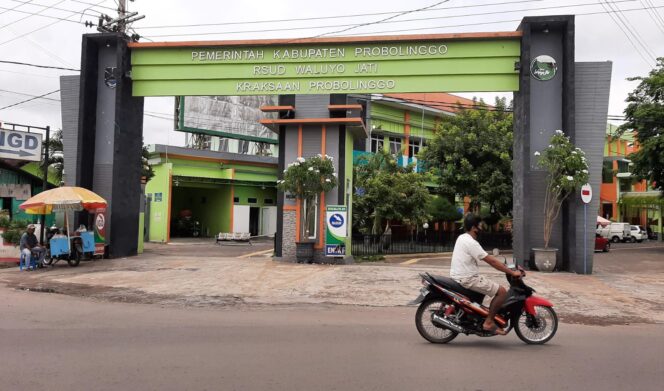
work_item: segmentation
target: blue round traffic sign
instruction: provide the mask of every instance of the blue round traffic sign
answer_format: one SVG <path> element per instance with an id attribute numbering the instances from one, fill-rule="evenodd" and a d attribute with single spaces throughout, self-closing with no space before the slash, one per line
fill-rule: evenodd
<path id="1" fill-rule="evenodd" d="M 329 222 L 332 227 L 337 228 L 341 227 L 344 223 L 344 219 L 343 215 L 336 213 L 330 216 Z"/>

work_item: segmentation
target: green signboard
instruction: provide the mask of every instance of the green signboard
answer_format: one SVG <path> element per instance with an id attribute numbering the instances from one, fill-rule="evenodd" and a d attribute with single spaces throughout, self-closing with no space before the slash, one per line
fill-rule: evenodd
<path id="1" fill-rule="evenodd" d="M 345 246 L 345 241 L 347 234 L 347 206 L 341 205 L 328 205 L 326 208 L 326 229 L 325 252 L 325 256 L 332 257 L 342 257 L 346 255 Z"/>
<path id="2" fill-rule="evenodd" d="M 456 92 L 467 91 L 518 91 L 518 72 L 514 68 L 520 57 L 520 42 L 518 37 L 455 40 L 451 39 L 389 42 L 325 43 L 291 45 L 201 46 L 168 46 L 132 44 L 132 66 L 133 92 L 135 96 L 316 94 L 344 93 Z"/>

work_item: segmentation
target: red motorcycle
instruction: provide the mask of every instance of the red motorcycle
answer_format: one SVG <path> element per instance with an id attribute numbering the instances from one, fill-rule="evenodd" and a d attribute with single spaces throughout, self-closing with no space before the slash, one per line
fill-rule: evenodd
<path id="1" fill-rule="evenodd" d="M 474 292 L 463 287 L 451 278 L 421 273 L 422 285 L 419 297 L 409 304 L 419 304 L 416 314 L 416 327 L 421 336 L 432 343 L 449 343 L 459 334 L 474 335 L 486 337 L 497 335 L 484 330 L 482 325 L 488 313 L 488 308 L 482 305 L 484 295 Z M 543 344 L 552 339 L 558 329 L 558 318 L 549 300 L 531 295 L 536 291 L 524 283 L 525 271 L 520 268 L 523 278 L 507 277 L 510 287 L 506 300 L 494 319 L 495 323 L 508 333 L 513 329 L 521 340 L 528 344 Z"/>

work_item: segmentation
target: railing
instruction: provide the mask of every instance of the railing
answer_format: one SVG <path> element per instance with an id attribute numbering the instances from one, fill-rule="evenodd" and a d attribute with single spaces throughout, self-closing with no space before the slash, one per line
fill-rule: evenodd
<path id="1" fill-rule="evenodd" d="M 353 236 L 352 241 L 352 254 L 355 256 L 363 256 L 393 254 L 428 253 L 449 252 L 453 250 L 456 239 L 461 233 L 455 232 L 435 232 L 426 235 L 422 233 L 415 235 L 411 238 L 400 235 L 361 235 Z M 482 233 L 478 240 L 484 249 L 488 251 L 494 248 L 498 248 L 503 250 L 512 248 L 512 236 L 510 232 L 499 232 L 497 233 Z"/>

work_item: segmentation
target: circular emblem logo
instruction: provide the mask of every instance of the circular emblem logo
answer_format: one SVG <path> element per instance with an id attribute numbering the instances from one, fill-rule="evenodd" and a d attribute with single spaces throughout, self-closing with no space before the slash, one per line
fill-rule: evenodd
<path id="1" fill-rule="evenodd" d="M 547 81 L 552 79 L 555 75 L 557 71 L 557 64 L 554 58 L 548 55 L 540 55 L 535 58 L 532 62 L 530 67 L 531 75 L 536 79 L 542 81 Z"/>
<path id="2" fill-rule="evenodd" d="M 335 228 L 337 228 L 341 227 L 344 223 L 344 217 L 340 214 L 336 213 L 330 216 L 330 225 Z"/>
<path id="3" fill-rule="evenodd" d="M 98 231 L 102 231 L 104 229 L 105 223 L 105 218 L 103 214 L 98 214 L 95 220 L 95 225 Z"/>

